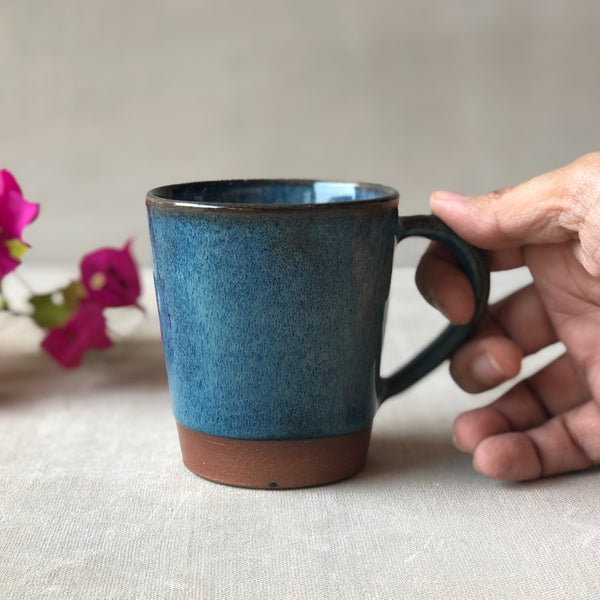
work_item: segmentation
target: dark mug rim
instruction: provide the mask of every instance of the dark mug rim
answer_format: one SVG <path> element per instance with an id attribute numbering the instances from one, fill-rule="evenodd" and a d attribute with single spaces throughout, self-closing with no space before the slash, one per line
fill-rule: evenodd
<path id="1" fill-rule="evenodd" d="M 399 194 L 394 188 L 380 184 L 356 181 L 327 179 L 294 179 L 278 178 L 276 179 L 230 179 L 201 181 L 160 186 L 149 191 L 146 198 L 147 204 L 173 210 L 196 210 L 200 209 L 233 211 L 330 210 L 334 208 L 357 208 L 361 206 L 371 206 L 397 202 Z M 315 190 L 316 185 L 348 187 L 354 186 L 355 190 L 360 190 L 367 196 L 351 199 L 333 199 L 325 202 L 317 201 L 308 203 L 256 202 L 252 201 L 246 202 L 227 201 L 216 194 L 231 191 L 237 188 L 250 190 L 268 186 L 273 188 L 277 186 L 286 187 L 303 187 Z M 208 192 L 214 192 L 207 199 L 203 196 Z"/>

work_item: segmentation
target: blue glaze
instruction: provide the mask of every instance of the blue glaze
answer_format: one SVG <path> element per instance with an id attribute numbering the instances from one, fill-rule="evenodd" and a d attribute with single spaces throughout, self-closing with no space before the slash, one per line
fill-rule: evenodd
<path id="1" fill-rule="evenodd" d="M 247 439 L 303 439 L 354 432 L 370 425 L 382 393 L 379 371 L 385 308 L 389 287 L 397 219 L 397 197 L 385 187 L 342 184 L 228 182 L 166 187 L 149 194 L 148 207 L 156 286 L 164 347 L 175 419 L 185 427 L 213 435 Z"/>

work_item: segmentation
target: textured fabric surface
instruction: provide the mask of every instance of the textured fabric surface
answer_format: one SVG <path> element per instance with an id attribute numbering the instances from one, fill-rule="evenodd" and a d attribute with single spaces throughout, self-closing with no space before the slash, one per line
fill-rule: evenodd
<path id="1" fill-rule="evenodd" d="M 455 387 L 443 367 L 401 396 L 386 403 L 376 417 L 368 464 L 358 476 L 334 485 L 295 491 L 257 491 L 233 488 L 205 482 L 182 467 L 170 403 L 155 311 L 147 284 L 148 315 L 131 336 L 113 350 L 90 359 L 82 369 L 65 373 L 36 351 L 38 333 L 25 322 L 3 317 L 0 323 L 0 598 L 7 599 L 275 599 L 371 598 L 376 599 L 598 598 L 600 591 L 600 515 L 598 509 L 598 470 L 514 486 L 491 481 L 473 472 L 469 457 L 452 448 L 450 423 L 459 411 L 485 402 L 492 396 L 468 397 Z M 387 371 L 410 354 L 444 322 L 416 296 L 411 270 L 395 270 L 384 359 Z M 497 294 L 515 285 L 514 275 L 504 275 L 493 283 Z"/>

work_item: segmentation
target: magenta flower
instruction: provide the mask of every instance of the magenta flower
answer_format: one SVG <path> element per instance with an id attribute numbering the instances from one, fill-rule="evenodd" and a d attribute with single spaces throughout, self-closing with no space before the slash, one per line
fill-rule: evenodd
<path id="1" fill-rule="evenodd" d="M 110 248 L 102 248 L 86 255 L 82 260 L 80 266 L 83 284 L 87 293 L 86 302 L 94 302 L 103 307 L 114 307 L 136 305 L 141 289 L 137 267 L 130 253 L 131 239 L 122 249 Z"/>
<path id="2" fill-rule="evenodd" d="M 34 311 L 34 319 L 44 327 L 46 323 L 54 321 L 54 326 L 50 325 L 49 332 L 41 345 L 62 367 L 71 368 L 81 365 L 83 354 L 89 349 L 98 349 L 107 348 L 113 345 L 106 332 L 106 322 L 103 312 L 104 308 L 136 305 L 141 290 L 137 268 L 130 252 L 131 240 L 122 249 L 112 248 L 102 248 L 86 255 L 80 262 L 81 280 L 62 290 L 64 302 L 57 305 L 53 304 L 51 296 L 35 296 Z M 68 319 L 66 323 L 60 321 L 63 317 Z"/>
<path id="3" fill-rule="evenodd" d="M 13 270 L 20 264 L 20 257 L 27 246 L 22 241 L 22 230 L 35 219 L 39 212 L 39 205 L 29 202 L 23 197 L 21 189 L 13 175 L 9 171 L 2 169 L 0 173 L 0 279 Z"/>
<path id="4" fill-rule="evenodd" d="M 110 307 L 135 306 L 143 310 L 138 304 L 141 288 L 137 267 L 130 252 L 131 240 L 121 248 L 102 248 L 84 256 L 80 263 L 81 278 L 53 292 L 38 294 L 31 292 L 29 299 L 31 320 L 47 332 L 41 344 L 42 348 L 61 365 L 66 368 L 74 368 L 81 364 L 85 352 L 91 349 L 103 349 L 112 347 L 113 343 L 108 335 L 104 309 Z M 8 169 L 0 172 L 0 286 L 4 276 L 17 268 L 29 246 L 22 238 L 24 229 L 38 217 L 40 206 L 24 199 L 20 186 Z M 21 311 L 14 311 L 6 297 L 0 293 L 0 311 L 23 316 Z"/>
<path id="5" fill-rule="evenodd" d="M 95 304 L 89 303 L 81 305 L 77 311 L 64 326 L 52 328 L 42 343 L 42 348 L 48 352 L 59 364 L 66 368 L 75 368 L 81 364 L 84 352 L 90 349 L 102 349 L 111 347 L 113 343 L 106 333 L 106 322 L 102 312 L 102 308 Z"/>
<path id="6" fill-rule="evenodd" d="M 0 171 L 0 228 L 3 236 L 7 239 L 21 239 L 23 229 L 35 219 L 39 212 L 39 205 L 31 203 L 24 199 L 21 189 L 13 175 L 8 171 L 4 169 Z"/>
<path id="7" fill-rule="evenodd" d="M 0 280 L 6 275 L 16 269 L 20 263 L 19 260 L 12 257 L 9 247 L 5 245 L 0 236 Z"/>

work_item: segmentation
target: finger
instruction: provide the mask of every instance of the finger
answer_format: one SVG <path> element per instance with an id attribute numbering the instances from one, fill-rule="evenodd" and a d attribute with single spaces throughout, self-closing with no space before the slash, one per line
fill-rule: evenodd
<path id="1" fill-rule="evenodd" d="M 455 444 L 461 450 L 472 453 L 485 438 L 508 432 L 523 431 L 539 426 L 554 416 L 567 411 L 587 401 L 591 396 L 585 377 L 570 355 L 564 354 L 550 364 L 526 380 L 519 383 L 498 399 L 489 405 L 463 413 L 456 418 L 454 425 Z"/>
<path id="2" fill-rule="evenodd" d="M 453 378 L 465 391 L 476 393 L 489 389 L 519 374 L 522 358 L 550 345 L 557 341 L 557 335 L 535 286 L 531 284 L 517 291 L 490 307 L 487 315 L 474 338 L 459 348 L 451 358 L 450 371 Z"/>
<path id="3" fill-rule="evenodd" d="M 483 338 L 476 337 L 458 349 L 450 359 L 450 373 L 455 382 L 465 391 L 469 393 L 479 393 L 497 386 L 517 376 L 520 371 L 523 358 L 523 351 L 516 343 L 500 334 Z"/>
<path id="4" fill-rule="evenodd" d="M 453 323 L 458 325 L 466 323 L 471 319 L 475 309 L 475 303 L 473 291 L 467 277 L 459 267 L 454 255 L 444 246 L 436 242 L 432 242 L 422 257 L 416 270 L 415 281 L 422 296 Z"/>
<path id="5" fill-rule="evenodd" d="M 499 250 L 488 250 L 487 257 L 489 267 L 492 272 L 509 270 L 518 268 L 525 265 L 525 259 L 522 246 L 521 247 L 511 248 Z M 424 254 L 425 258 L 430 253 L 446 262 L 450 265 L 455 266 L 457 272 L 463 273 L 457 260 L 449 248 L 444 245 L 437 242 L 431 242 Z"/>
<path id="6" fill-rule="evenodd" d="M 436 242 L 432 242 L 421 258 L 417 268 L 415 278 L 418 289 L 422 295 L 430 304 L 436 308 L 454 324 L 463 324 L 469 321 L 474 311 L 474 295 L 468 279 L 460 267 L 457 260 L 448 248 Z M 488 252 L 488 259 L 491 270 L 505 270 L 519 267 L 524 264 L 522 248 L 497 252 Z"/>
<path id="7" fill-rule="evenodd" d="M 431 198 L 431 210 L 467 241 L 486 249 L 496 249 L 513 248 L 528 244 L 564 242 L 576 238 L 579 230 L 597 201 L 600 175 L 600 153 L 595 153 L 581 158 L 569 165 L 534 178 L 517 186 L 466 199 L 449 192 L 435 192 Z"/>
<path id="8" fill-rule="evenodd" d="M 522 357 L 535 352 L 555 342 L 557 337 L 536 288 L 532 284 L 515 293 L 490 308 L 490 314 L 485 320 L 474 339 L 460 348 L 454 355 L 451 362 L 451 372 L 456 382 L 465 390 L 474 393 L 489 389 L 517 375 L 519 371 Z M 416 279 L 418 287 L 425 298 L 456 324 L 467 322 L 472 315 L 473 299 L 471 288 L 466 278 L 455 265 L 451 257 L 441 245 L 432 245 L 423 257 L 417 270 Z"/>
<path id="9" fill-rule="evenodd" d="M 475 450 L 473 462 L 475 469 L 489 477 L 509 481 L 522 481 L 574 471 L 581 470 L 600 463 L 600 407 L 595 401 L 591 400 L 584 404 L 549 420 L 540 426 L 524 432 L 513 432 L 488 437 L 479 444 Z"/>

